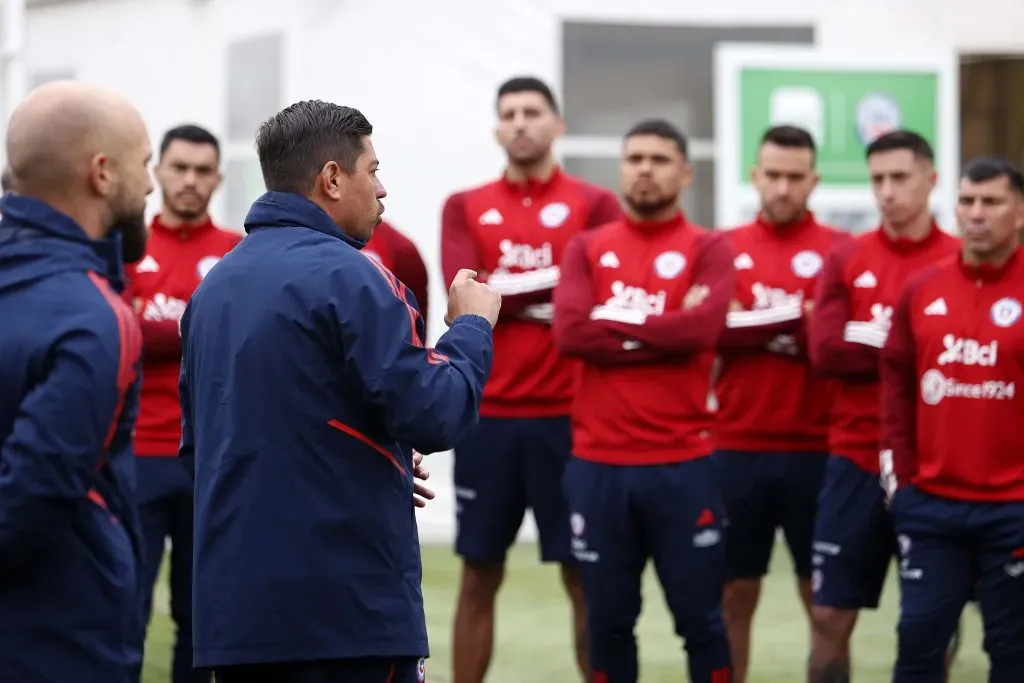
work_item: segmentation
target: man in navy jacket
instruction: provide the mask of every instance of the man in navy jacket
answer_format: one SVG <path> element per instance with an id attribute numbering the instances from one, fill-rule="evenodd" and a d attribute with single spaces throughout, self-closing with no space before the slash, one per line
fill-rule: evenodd
<path id="1" fill-rule="evenodd" d="M 12 116 L 5 143 L 16 191 L 0 199 L 0 468 L 0 680 L 45 683 L 127 683 L 138 680 L 141 658 L 140 580 L 137 571 L 141 548 L 133 488 L 132 430 L 138 403 L 138 364 L 142 339 L 131 308 L 120 299 L 122 258 L 140 258 L 145 242 L 145 196 L 153 189 L 147 167 L 151 150 L 146 129 L 137 111 L 117 96 L 85 85 L 57 83 L 35 90 Z"/>
<path id="2" fill-rule="evenodd" d="M 195 470 L 194 664 L 215 671 L 220 681 L 412 683 L 423 680 L 428 647 L 421 591 L 421 565 L 414 505 L 414 449 L 425 454 L 448 449 L 478 420 L 478 407 L 492 363 L 492 329 L 500 309 L 500 297 L 465 270 L 451 286 L 447 321 L 451 327 L 434 348 L 425 347 L 421 314 L 407 288 L 382 265 L 359 252 L 380 220 L 385 192 L 376 175 L 378 163 L 370 138 L 372 127 L 357 110 L 312 100 L 290 106 L 265 123 L 258 132 L 257 147 L 267 191 L 253 206 L 245 222 L 247 237 L 209 272 L 190 300 L 181 324 L 183 355 L 180 387 L 183 415 L 181 455 Z"/>

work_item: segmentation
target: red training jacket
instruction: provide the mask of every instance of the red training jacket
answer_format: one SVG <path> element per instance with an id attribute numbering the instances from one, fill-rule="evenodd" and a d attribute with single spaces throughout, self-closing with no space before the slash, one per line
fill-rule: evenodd
<path id="1" fill-rule="evenodd" d="M 1024 394 L 1024 326 L 1021 301 L 1024 296 L 1024 258 L 1019 247 L 1002 268 L 970 266 L 954 256 L 910 281 L 894 313 L 893 326 L 882 357 L 882 441 L 884 461 L 890 459 L 898 482 L 911 483 L 924 491 L 940 497 L 977 502 L 1024 502 Z"/>
<path id="2" fill-rule="evenodd" d="M 383 265 L 397 277 L 414 295 L 424 323 L 428 324 L 428 277 L 427 270 L 421 255 L 415 244 L 397 229 L 386 222 L 382 222 L 376 227 L 371 239 L 361 251 Z"/>
<path id="3" fill-rule="evenodd" d="M 831 399 L 829 381 L 822 378 L 810 367 L 806 351 L 805 307 L 813 300 L 816 283 L 826 256 L 840 241 L 850 239 L 846 234 L 818 223 L 809 212 L 801 220 L 789 225 L 774 225 L 760 217 L 753 223 L 725 232 L 734 250 L 737 285 L 735 298 L 743 310 L 731 310 L 717 348 L 722 361 L 715 389 L 719 405 L 716 445 L 719 449 L 761 452 L 828 451 L 828 412 Z"/>
<path id="4" fill-rule="evenodd" d="M 732 251 L 724 238 L 689 223 L 681 216 L 663 223 L 638 223 L 625 219 L 575 237 L 564 253 L 561 281 L 555 293 L 554 335 L 560 352 L 583 360 L 580 384 L 572 408 L 574 454 L 580 458 L 616 465 L 643 465 L 678 462 L 710 455 L 714 417 L 707 405 L 715 349 L 735 287 Z M 691 288 L 703 290 L 691 301 Z"/>
<path id="5" fill-rule="evenodd" d="M 576 363 L 558 356 L 550 333 L 552 288 L 558 283 L 563 250 L 571 238 L 581 231 L 613 221 L 622 215 L 617 198 L 609 191 L 584 182 L 557 169 L 546 183 L 531 179 L 525 186 L 503 179 L 450 196 L 444 204 L 441 233 L 441 263 L 446 283 L 450 283 L 461 268 L 473 269 L 503 296 L 501 317 L 494 331 L 494 358 L 491 376 L 485 387 L 480 413 L 489 417 L 544 417 L 570 414 Z"/>
<path id="6" fill-rule="evenodd" d="M 893 310 L 907 278 L 959 250 L 959 241 L 934 225 L 927 236 L 918 242 L 892 238 L 880 228 L 860 234 L 828 255 L 818 287 L 809 328 L 809 350 L 814 367 L 824 375 L 836 378 L 830 421 L 829 445 L 832 455 L 846 457 L 867 473 L 878 474 L 879 420 L 879 355 L 888 335 Z"/>
<path id="7" fill-rule="evenodd" d="M 176 457 L 181 436 L 181 417 L 178 386 L 181 351 L 179 321 L 193 292 L 207 272 L 242 239 L 242 235 L 217 228 L 209 220 L 199 225 L 176 229 L 163 226 L 158 215 L 152 222 L 146 252 L 142 259 L 126 268 L 129 284 L 126 294 L 131 300 L 142 328 L 144 351 L 140 405 L 135 437 L 135 453 L 140 456 Z"/>

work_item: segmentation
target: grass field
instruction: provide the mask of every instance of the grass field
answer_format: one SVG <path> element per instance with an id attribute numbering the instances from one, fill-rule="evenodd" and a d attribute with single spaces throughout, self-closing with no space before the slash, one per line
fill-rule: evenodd
<path id="1" fill-rule="evenodd" d="M 501 596 L 496 655 L 487 683 L 572 683 L 577 680 L 570 652 L 569 611 L 553 568 L 538 565 L 535 545 L 519 544 L 510 556 L 508 577 Z M 781 546 L 775 554 L 772 574 L 768 577 L 757 619 L 753 659 L 749 683 L 802 683 L 808 641 L 807 624 L 798 605 L 787 555 Z M 433 656 L 428 660 L 427 679 L 433 683 L 450 682 L 450 629 L 460 568 L 448 545 L 424 546 L 424 592 Z M 638 626 L 642 683 L 676 683 L 687 680 L 680 643 L 674 633 L 653 573 L 648 572 L 645 594 L 645 609 Z M 894 655 L 898 589 L 892 572 L 881 609 L 863 614 L 855 636 L 853 679 L 858 683 L 889 683 Z M 163 588 L 156 595 L 157 610 L 151 624 L 143 683 L 168 683 L 172 629 L 167 612 L 167 593 Z M 978 683 L 987 679 L 987 666 L 980 647 L 980 625 L 977 611 L 971 606 L 964 615 L 963 643 L 951 683 Z"/>

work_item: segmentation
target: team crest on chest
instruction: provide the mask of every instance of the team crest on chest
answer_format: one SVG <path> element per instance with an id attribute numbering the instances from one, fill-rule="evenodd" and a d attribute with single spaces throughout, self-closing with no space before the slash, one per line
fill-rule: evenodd
<path id="1" fill-rule="evenodd" d="M 570 214 L 570 209 L 568 205 L 562 202 L 554 202 L 542 208 L 539 215 L 541 224 L 547 228 L 557 228 L 562 226 L 568 218 Z"/>
<path id="2" fill-rule="evenodd" d="M 657 275 L 663 279 L 675 279 L 682 273 L 686 265 L 686 259 L 684 255 L 677 251 L 668 251 L 660 254 L 654 261 L 654 268 Z"/>
<path id="3" fill-rule="evenodd" d="M 212 256 L 208 256 L 199 260 L 197 264 L 197 273 L 200 279 L 204 279 L 210 271 L 221 259 L 220 257 Z"/>
<path id="4" fill-rule="evenodd" d="M 797 276 L 803 278 L 811 278 L 818 274 L 823 264 L 823 258 L 816 251 L 804 250 L 796 254 L 791 261 L 792 272 Z"/>
<path id="5" fill-rule="evenodd" d="M 1006 328 L 1011 326 L 1018 322 L 1021 317 L 1022 311 L 1022 305 L 1017 299 L 1010 297 L 1004 297 L 995 302 L 990 311 L 990 316 L 993 323 L 997 326 L 1002 328 Z"/>

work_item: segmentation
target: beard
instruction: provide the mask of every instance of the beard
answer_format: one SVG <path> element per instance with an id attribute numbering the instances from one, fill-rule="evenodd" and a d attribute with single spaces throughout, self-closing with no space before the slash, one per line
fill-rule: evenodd
<path id="1" fill-rule="evenodd" d="M 637 200 L 626 195 L 625 200 L 630 209 L 637 215 L 642 218 L 654 216 L 671 207 L 677 205 L 678 201 L 678 197 L 668 197 L 654 198 L 647 200 Z"/>
<path id="2" fill-rule="evenodd" d="M 787 225 L 793 223 L 801 217 L 804 211 L 802 206 L 793 204 L 785 205 L 774 204 L 762 206 L 762 211 L 768 220 L 778 225 Z"/>
<path id="3" fill-rule="evenodd" d="M 190 223 L 195 221 L 206 215 L 208 207 L 208 202 L 202 204 L 200 208 L 191 208 L 184 206 L 179 202 L 169 201 L 167 203 L 169 209 L 182 220 Z"/>
<path id="4" fill-rule="evenodd" d="M 517 149 L 510 144 L 506 149 L 507 159 L 512 163 L 524 167 L 532 167 L 537 165 L 545 159 L 551 147 L 544 147 L 531 140 L 529 144 Z"/>
<path id="5" fill-rule="evenodd" d="M 122 245 L 122 260 L 126 263 L 135 263 L 144 257 L 148 238 L 148 232 L 145 220 L 144 210 L 137 213 L 115 216 L 114 222 L 111 228 L 110 234 L 120 234 Z"/>

